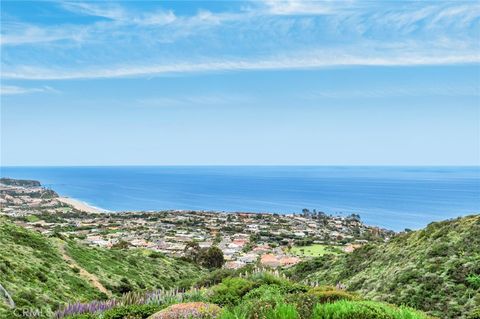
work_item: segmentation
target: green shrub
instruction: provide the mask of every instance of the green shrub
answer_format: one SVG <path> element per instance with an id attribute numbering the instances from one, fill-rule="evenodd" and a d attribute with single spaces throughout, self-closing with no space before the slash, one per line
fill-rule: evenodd
<path id="1" fill-rule="evenodd" d="M 218 305 L 200 302 L 191 302 L 187 303 L 174 304 L 154 314 L 150 319 L 211 319 L 216 318 L 221 314 L 221 309 Z"/>
<path id="2" fill-rule="evenodd" d="M 350 301 L 342 300 L 334 303 L 317 304 L 314 309 L 312 319 L 426 319 L 430 318 L 426 315 L 409 308 L 403 307 L 396 307 L 383 303 L 368 301 Z"/>
<path id="3" fill-rule="evenodd" d="M 480 319 L 480 307 L 474 310 L 469 314 L 468 319 Z"/>
<path id="4" fill-rule="evenodd" d="M 327 286 L 325 287 L 318 287 L 308 290 L 308 294 L 316 297 L 317 303 L 326 303 L 333 302 L 341 300 L 356 300 L 359 298 L 352 294 L 345 291 L 334 288 L 334 287 Z"/>
<path id="5" fill-rule="evenodd" d="M 480 289 L 480 275 L 470 274 L 466 279 L 467 283 L 472 287 L 475 289 Z"/>
<path id="6" fill-rule="evenodd" d="M 263 285 L 250 291 L 242 298 L 245 300 L 283 300 L 284 298 L 283 294 L 281 290 L 278 286 L 274 285 Z"/>
<path id="7" fill-rule="evenodd" d="M 270 319 L 298 319 L 299 315 L 294 305 L 281 303 L 276 305 L 273 309 L 266 311 L 266 316 L 263 318 Z"/>
<path id="8" fill-rule="evenodd" d="M 278 287 L 282 292 L 286 294 L 291 293 L 298 293 L 307 291 L 309 288 L 309 286 L 293 282 L 287 279 L 279 277 L 269 273 L 263 272 L 265 273 L 259 273 L 252 276 L 251 278 L 258 286 L 265 285 L 274 285 Z"/>
<path id="9" fill-rule="evenodd" d="M 316 304 L 331 302 L 334 302 L 340 300 L 353 300 L 358 299 L 356 296 L 331 286 L 324 286 L 311 289 L 306 293 L 301 293 L 291 294 L 287 296 L 286 300 L 290 303 L 294 304 L 301 318 L 310 318 L 312 314 L 314 308 Z"/>
<path id="10" fill-rule="evenodd" d="M 161 310 L 161 306 L 150 304 L 145 305 L 131 305 L 118 307 L 111 309 L 105 311 L 105 312 L 94 314 L 90 314 L 90 313 L 72 316 L 67 317 L 66 319 L 99 319 L 97 318 L 106 319 L 144 319 Z"/>
<path id="11" fill-rule="evenodd" d="M 242 297 L 254 287 L 254 283 L 248 280 L 241 278 L 225 278 L 219 285 L 212 287 L 212 295 L 210 299 L 213 303 L 223 306 L 226 305 L 235 305 L 240 302 Z"/>
<path id="12" fill-rule="evenodd" d="M 314 306 L 318 303 L 317 301 L 317 297 L 313 295 L 305 293 L 302 293 L 298 294 L 293 294 L 289 295 L 286 297 L 286 301 L 292 304 L 294 304 L 301 318 L 310 318 L 312 314 Z"/>
<path id="13" fill-rule="evenodd" d="M 236 308 L 229 309 L 225 309 L 223 310 L 218 318 L 219 319 L 248 319 L 246 312 L 245 312 L 239 307 L 234 307 Z"/>
<path id="14" fill-rule="evenodd" d="M 221 313 L 219 319 L 298 319 L 300 317 L 294 305 L 285 303 L 280 300 L 275 301 L 263 299 L 264 300 L 249 300 L 233 308 L 225 310 Z"/>
<path id="15" fill-rule="evenodd" d="M 218 284 L 224 280 L 224 279 L 229 277 L 233 277 L 235 273 L 233 270 L 227 269 L 225 269 L 221 268 L 223 269 L 218 269 L 210 272 L 198 280 L 195 284 L 196 287 L 209 287 Z"/>
<path id="16" fill-rule="evenodd" d="M 247 318 L 255 319 L 268 318 L 277 318 L 286 311 L 279 308 L 281 305 L 285 304 L 285 297 L 279 286 L 275 285 L 263 285 L 248 292 L 243 298 L 242 302 L 239 306 Z"/>

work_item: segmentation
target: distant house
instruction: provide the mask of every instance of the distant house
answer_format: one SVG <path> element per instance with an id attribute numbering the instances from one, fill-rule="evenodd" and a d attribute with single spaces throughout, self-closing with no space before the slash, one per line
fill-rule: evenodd
<path id="1" fill-rule="evenodd" d="M 280 261 L 281 266 L 286 267 L 292 266 L 300 262 L 301 260 L 300 258 L 296 257 L 289 257 L 285 256 L 285 257 L 280 258 L 279 263 Z"/>
<path id="2" fill-rule="evenodd" d="M 278 267 L 282 264 L 280 262 L 275 255 L 271 254 L 264 254 L 263 256 L 262 254 L 260 261 L 263 266 L 274 268 Z"/>
<path id="3" fill-rule="evenodd" d="M 230 261 L 226 263 L 224 267 L 228 269 L 238 269 L 246 265 L 244 264 L 246 263 L 239 261 Z"/>
<path id="4" fill-rule="evenodd" d="M 239 257 L 238 260 L 243 262 L 246 263 L 254 263 L 257 259 L 257 255 L 253 254 L 246 254 L 244 255 Z"/>

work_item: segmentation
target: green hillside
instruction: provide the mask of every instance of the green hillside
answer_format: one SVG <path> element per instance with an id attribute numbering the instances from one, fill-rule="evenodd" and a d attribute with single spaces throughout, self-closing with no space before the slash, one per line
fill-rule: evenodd
<path id="1" fill-rule="evenodd" d="M 70 240 L 66 241 L 58 238 L 48 238 L 36 232 L 27 230 L 0 219 L 0 283 L 12 298 L 18 308 L 40 308 L 45 313 L 56 309 L 67 302 L 82 301 L 89 301 L 95 299 L 104 299 L 112 295 L 119 295 L 131 290 L 139 290 L 178 286 L 182 280 L 191 280 L 201 274 L 198 268 L 189 263 L 166 257 L 154 252 L 134 249 L 124 250 L 106 249 L 87 247 Z M 8 310 L 7 301 L 4 295 L 0 290 L 0 318 L 6 317 Z"/>
<path id="2" fill-rule="evenodd" d="M 389 242 L 378 246 L 368 245 L 349 254 L 340 256 L 328 255 L 300 264 L 289 272 L 292 277 L 301 280 L 317 281 L 324 284 L 343 283 L 349 290 L 361 293 L 365 298 L 384 301 L 400 305 L 406 305 L 426 311 L 432 315 L 442 318 L 466 318 L 476 307 L 480 306 L 480 215 L 474 215 L 453 220 L 433 223 L 424 229 L 399 235 Z"/>
<path id="3" fill-rule="evenodd" d="M 349 293 L 331 286 L 313 286 L 297 283 L 286 278 L 277 272 L 266 270 L 257 270 L 249 271 L 244 269 L 239 271 L 230 271 L 226 270 L 214 271 L 207 276 L 213 285 L 208 287 L 190 289 L 184 292 L 174 291 L 159 291 L 152 293 L 129 293 L 109 301 L 70 305 L 57 313 L 57 318 L 62 319 L 205 319 L 435 319 L 423 313 L 412 308 L 365 300 L 359 295 Z"/>

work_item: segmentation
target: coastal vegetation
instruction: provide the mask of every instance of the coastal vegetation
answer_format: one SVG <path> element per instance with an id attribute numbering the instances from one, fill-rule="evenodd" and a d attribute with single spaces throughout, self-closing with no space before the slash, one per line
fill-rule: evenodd
<path id="1" fill-rule="evenodd" d="M 465 318 L 480 305 L 480 214 L 447 221 L 432 223 L 422 230 L 400 234 L 387 243 L 363 246 L 352 253 L 335 256 L 327 255 L 301 263 L 288 271 L 289 275 L 296 280 L 315 281 L 323 284 L 342 283 L 348 290 L 357 292 L 369 299 L 380 300 L 400 305 L 406 305 L 426 311 L 432 315 L 444 318 Z"/>
<path id="2" fill-rule="evenodd" d="M 190 289 L 184 292 L 160 291 L 134 294 L 130 293 L 111 301 L 80 304 L 68 306 L 56 313 L 56 318 L 81 319 L 133 318 L 192 319 L 198 318 L 207 319 L 257 319 L 325 319 L 329 318 L 358 319 L 425 319 L 432 318 L 423 313 L 407 307 L 399 307 L 384 303 L 363 300 L 361 296 L 353 294 L 331 286 L 311 286 L 294 282 L 279 273 L 265 270 L 236 272 L 215 285 L 209 287 Z"/>
<path id="3" fill-rule="evenodd" d="M 0 220 L 0 319 L 22 317 L 88 319 L 125 319 L 152 318 L 295 319 L 423 319 L 432 317 L 446 319 L 480 319 L 480 214 L 430 224 L 423 230 L 398 233 L 362 225 L 359 215 L 336 217 L 304 210 L 302 216 L 283 217 L 265 214 L 216 214 L 212 212 L 136 212 L 121 214 L 95 214 L 84 212 L 50 197 L 48 191 L 35 185 L 31 186 L 2 186 L 1 200 L 5 203 Z"/>
<path id="4" fill-rule="evenodd" d="M 164 256 L 155 252 L 137 249 L 120 250 L 89 247 L 77 243 L 71 240 L 61 239 L 55 236 L 47 237 L 36 232 L 20 227 L 0 218 L 0 283 L 12 298 L 18 309 L 29 308 L 42 309 L 42 312 L 49 313 L 67 302 L 77 301 L 82 302 L 93 300 L 105 300 L 109 295 L 118 296 L 131 290 L 169 288 L 180 284 L 182 280 L 190 280 L 199 276 L 202 272 L 197 266 L 184 261 Z M 9 307 L 0 294 L 0 318 L 4 318 L 9 311 Z M 106 288 L 105 293 L 95 285 L 100 285 Z"/>

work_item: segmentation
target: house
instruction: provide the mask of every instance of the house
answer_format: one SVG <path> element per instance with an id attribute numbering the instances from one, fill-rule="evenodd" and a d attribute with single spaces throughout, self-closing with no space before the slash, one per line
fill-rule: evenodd
<path id="1" fill-rule="evenodd" d="M 245 267 L 245 263 L 244 263 L 240 261 L 230 261 L 226 263 L 224 267 L 228 269 L 238 269 L 243 267 L 244 265 Z"/>
<path id="2" fill-rule="evenodd" d="M 281 266 L 286 267 L 292 266 L 300 262 L 301 260 L 300 258 L 296 257 L 290 257 L 287 256 L 280 258 L 279 263 L 280 261 Z"/>
<path id="3" fill-rule="evenodd" d="M 275 268 L 281 265 L 280 261 L 279 261 L 275 255 L 271 254 L 264 254 L 263 256 L 262 254 L 260 261 L 263 266 Z"/>

